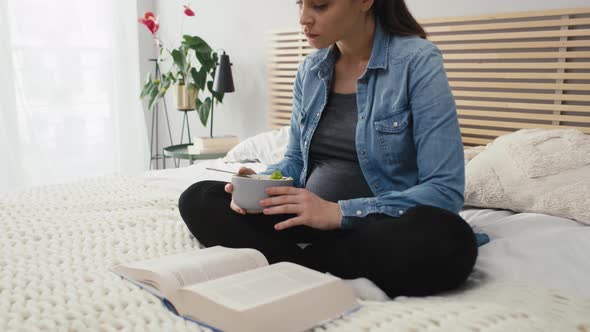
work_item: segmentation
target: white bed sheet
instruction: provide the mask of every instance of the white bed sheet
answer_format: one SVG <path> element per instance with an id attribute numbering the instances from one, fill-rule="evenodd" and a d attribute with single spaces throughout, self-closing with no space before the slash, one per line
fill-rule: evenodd
<path id="1" fill-rule="evenodd" d="M 572 291 L 579 295 L 590 296 L 590 260 L 587 256 L 590 252 L 590 227 L 569 219 L 534 213 L 514 213 L 510 211 L 500 210 L 467 208 L 460 214 L 477 229 L 484 232 L 490 236 L 491 241 L 480 248 L 479 255 L 476 266 L 476 276 L 493 281 L 522 281 L 539 284 L 546 287 L 562 289 Z"/>
<path id="2" fill-rule="evenodd" d="M 207 166 L 236 171 L 241 164 L 225 164 L 220 160 L 210 160 L 186 168 L 148 172 L 141 178 L 113 176 L 87 179 L 79 182 L 37 188 L 8 195 L 0 195 L 0 272 L 0 331 L 128 330 L 147 331 L 206 331 L 196 325 L 171 314 L 150 294 L 121 279 L 108 270 L 116 264 L 194 250 L 198 246 L 179 216 L 177 205 L 179 194 L 194 182 L 207 179 L 229 181 L 229 174 L 203 170 Z M 583 254 L 588 251 L 585 242 L 579 243 L 565 232 L 587 232 L 587 228 L 575 224 L 557 223 L 542 217 L 533 225 L 529 217 L 503 211 L 473 210 L 463 212 L 466 218 L 491 235 L 493 241 L 482 248 L 475 272 L 466 284 L 453 292 L 422 298 L 397 298 L 393 301 L 379 302 L 365 302 L 361 310 L 316 329 L 314 331 L 393 331 L 404 330 L 427 331 L 571 331 L 590 330 L 590 298 L 559 290 L 566 287 L 587 294 L 587 289 L 579 281 L 588 269 Z M 260 164 L 245 164 L 258 171 L 266 168 Z M 525 256 L 530 251 L 542 253 L 541 258 Z M 548 264 L 554 273 L 546 273 Z M 546 242 L 553 244 L 542 251 Z M 570 271 L 572 267 L 578 269 L 574 275 Z M 562 239 L 562 245 L 552 245 Z M 541 284 L 558 288 L 550 289 Z"/>
<path id="3" fill-rule="evenodd" d="M 479 255 L 473 277 L 483 281 L 506 282 L 523 282 L 535 284 L 544 287 L 561 289 L 585 296 L 590 296 L 590 260 L 586 257 L 590 252 L 590 227 L 569 219 L 534 213 L 516 213 L 509 211 L 466 207 L 460 214 L 478 231 L 486 233 L 492 239 L 489 243 L 479 248 Z M 242 166 L 250 167 L 258 172 L 267 168 L 262 163 L 226 163 L 221 159 L 203 161 L 189 167 L 148 172 L 143 176 L 151 182 L 180 193 L 193 183 L 204 180 L 230 181 L 231 174 L 206 170 L 207 166 L 236 172 Z"/>

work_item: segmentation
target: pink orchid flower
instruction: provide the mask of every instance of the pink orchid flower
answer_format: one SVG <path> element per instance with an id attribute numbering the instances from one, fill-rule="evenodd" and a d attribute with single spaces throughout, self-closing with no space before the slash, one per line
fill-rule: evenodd
<path id="1" fill-rule="evenodd" d="M 185 7 L 184 13 L 185 15 L 190 16 L 190 17 L 195 16 L 195 12 L 187 5 L 183 5 L 184 9 Z"/>
<path id="2" fill-rule="evenodd" d="M 149 11 L 144 13 L 144 17 L 139 19 L 138 18 L 138 22 L 146 26 L 153 36 L 158 30 L 159 28 L 159 21 L 157 17 L 153 14 L 154 13 Z"/>

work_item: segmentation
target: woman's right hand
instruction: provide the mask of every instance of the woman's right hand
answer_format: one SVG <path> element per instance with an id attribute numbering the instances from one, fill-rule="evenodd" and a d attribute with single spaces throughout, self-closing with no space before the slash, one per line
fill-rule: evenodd
<path id="1" fill-rule="evenodd" d="M 262 212 L 257 211 L 253 211 L 244 209 L 240 207 L 235 203 L 233 199 L 232 199 L 230 204 L 230 208 L 236 212 L 240 214 L 244 215 L 248 213 L 253 214 L 258 214 Z M 241 167 L 238 171 L 238 175 L 248 175 L 255 174 L 257 173 L 253 170 L 249 168 L 245 167 Z M 227 183 L 224 188 L 224 190 L 228 193 L 232 194 L 233 192 L 233 186 L 231 183 Z"/>

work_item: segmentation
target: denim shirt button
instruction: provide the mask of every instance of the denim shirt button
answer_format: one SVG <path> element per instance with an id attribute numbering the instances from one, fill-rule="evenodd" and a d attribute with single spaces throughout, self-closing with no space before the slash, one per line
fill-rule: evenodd
<path id="1" fill-rule="evenodd" d="M 361 120 L 364 120 L 364 116 L 362 114 L 360 117 Z"/>
<path id="2" fill-rule="evenodd" d="M 366 154 L 366 150 L 364 149 L 362 149 L 361 152 L 362 155 L 365 155 Z"/>
<path id="3" fill-rule="evenodd" d="M 304 143 L 304 146 L 308 146 L 306 145 L 308 144 L 306 140 Z"/>
<path id="4" fill-rule="evenodd" d="M 399 210 L 399 214 L 400 216 L 404 214 L 404 211 L 403 210 Z"/>
<path id="5" fill-rule="evenodd" d="M 361 210 L 357 210 L 356 213 L 358 215 L 362 215 L 362 211 Z"/>
<path id="6" fill-rule="evenodd" d="M 399 125 L 399 124 L 397 121 L 393 123 L 393 125 L 396 129 Z"/>
<path id="7" fill-rule="evenodd" d="M 316 118 L 319 118 L 320 117 L 320 113 L 317 113 L 316 116 Z"/>

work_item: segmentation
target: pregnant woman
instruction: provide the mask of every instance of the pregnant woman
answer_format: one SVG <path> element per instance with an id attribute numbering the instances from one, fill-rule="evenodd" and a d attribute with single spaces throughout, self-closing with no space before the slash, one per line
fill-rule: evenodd
<path id="1" fill-rule="evenodd" d="M 216 181 L 203 181 L 193 185 L 180 196 L 179 207 L 183 219 L 194 236 L 205 246 L 249 247 L 260 250 L 270 262 L 289 261 L 347 279 L 370 280 L 390 297 L 427 295 L 451 289 L 463 283 L 472 271 L 477 255 L 476 239 L 470 226 L 457 214 L 463 204 L 464 178 L 463 149 L 454 100 L 444 71 L 441 51 L 426 39 L 425 32 L 412 16 L 403 0 L 298 0 L 300 23 L 311 46 L 319 50 L 307 57 L 299 67 L 295 81 L 289 143 L 284 159 L 268 168 L 263 174 L 271 174 L 275 169 L 294 179 L 295 186 L 268 188 L 267 193 L 272 196 L 259 202 L 264 208 L 262 214 L 250 213 L 232 202 L 232 185 Z M 240 174 L 254 173 L 251 169 L 241 168 Z"/>

